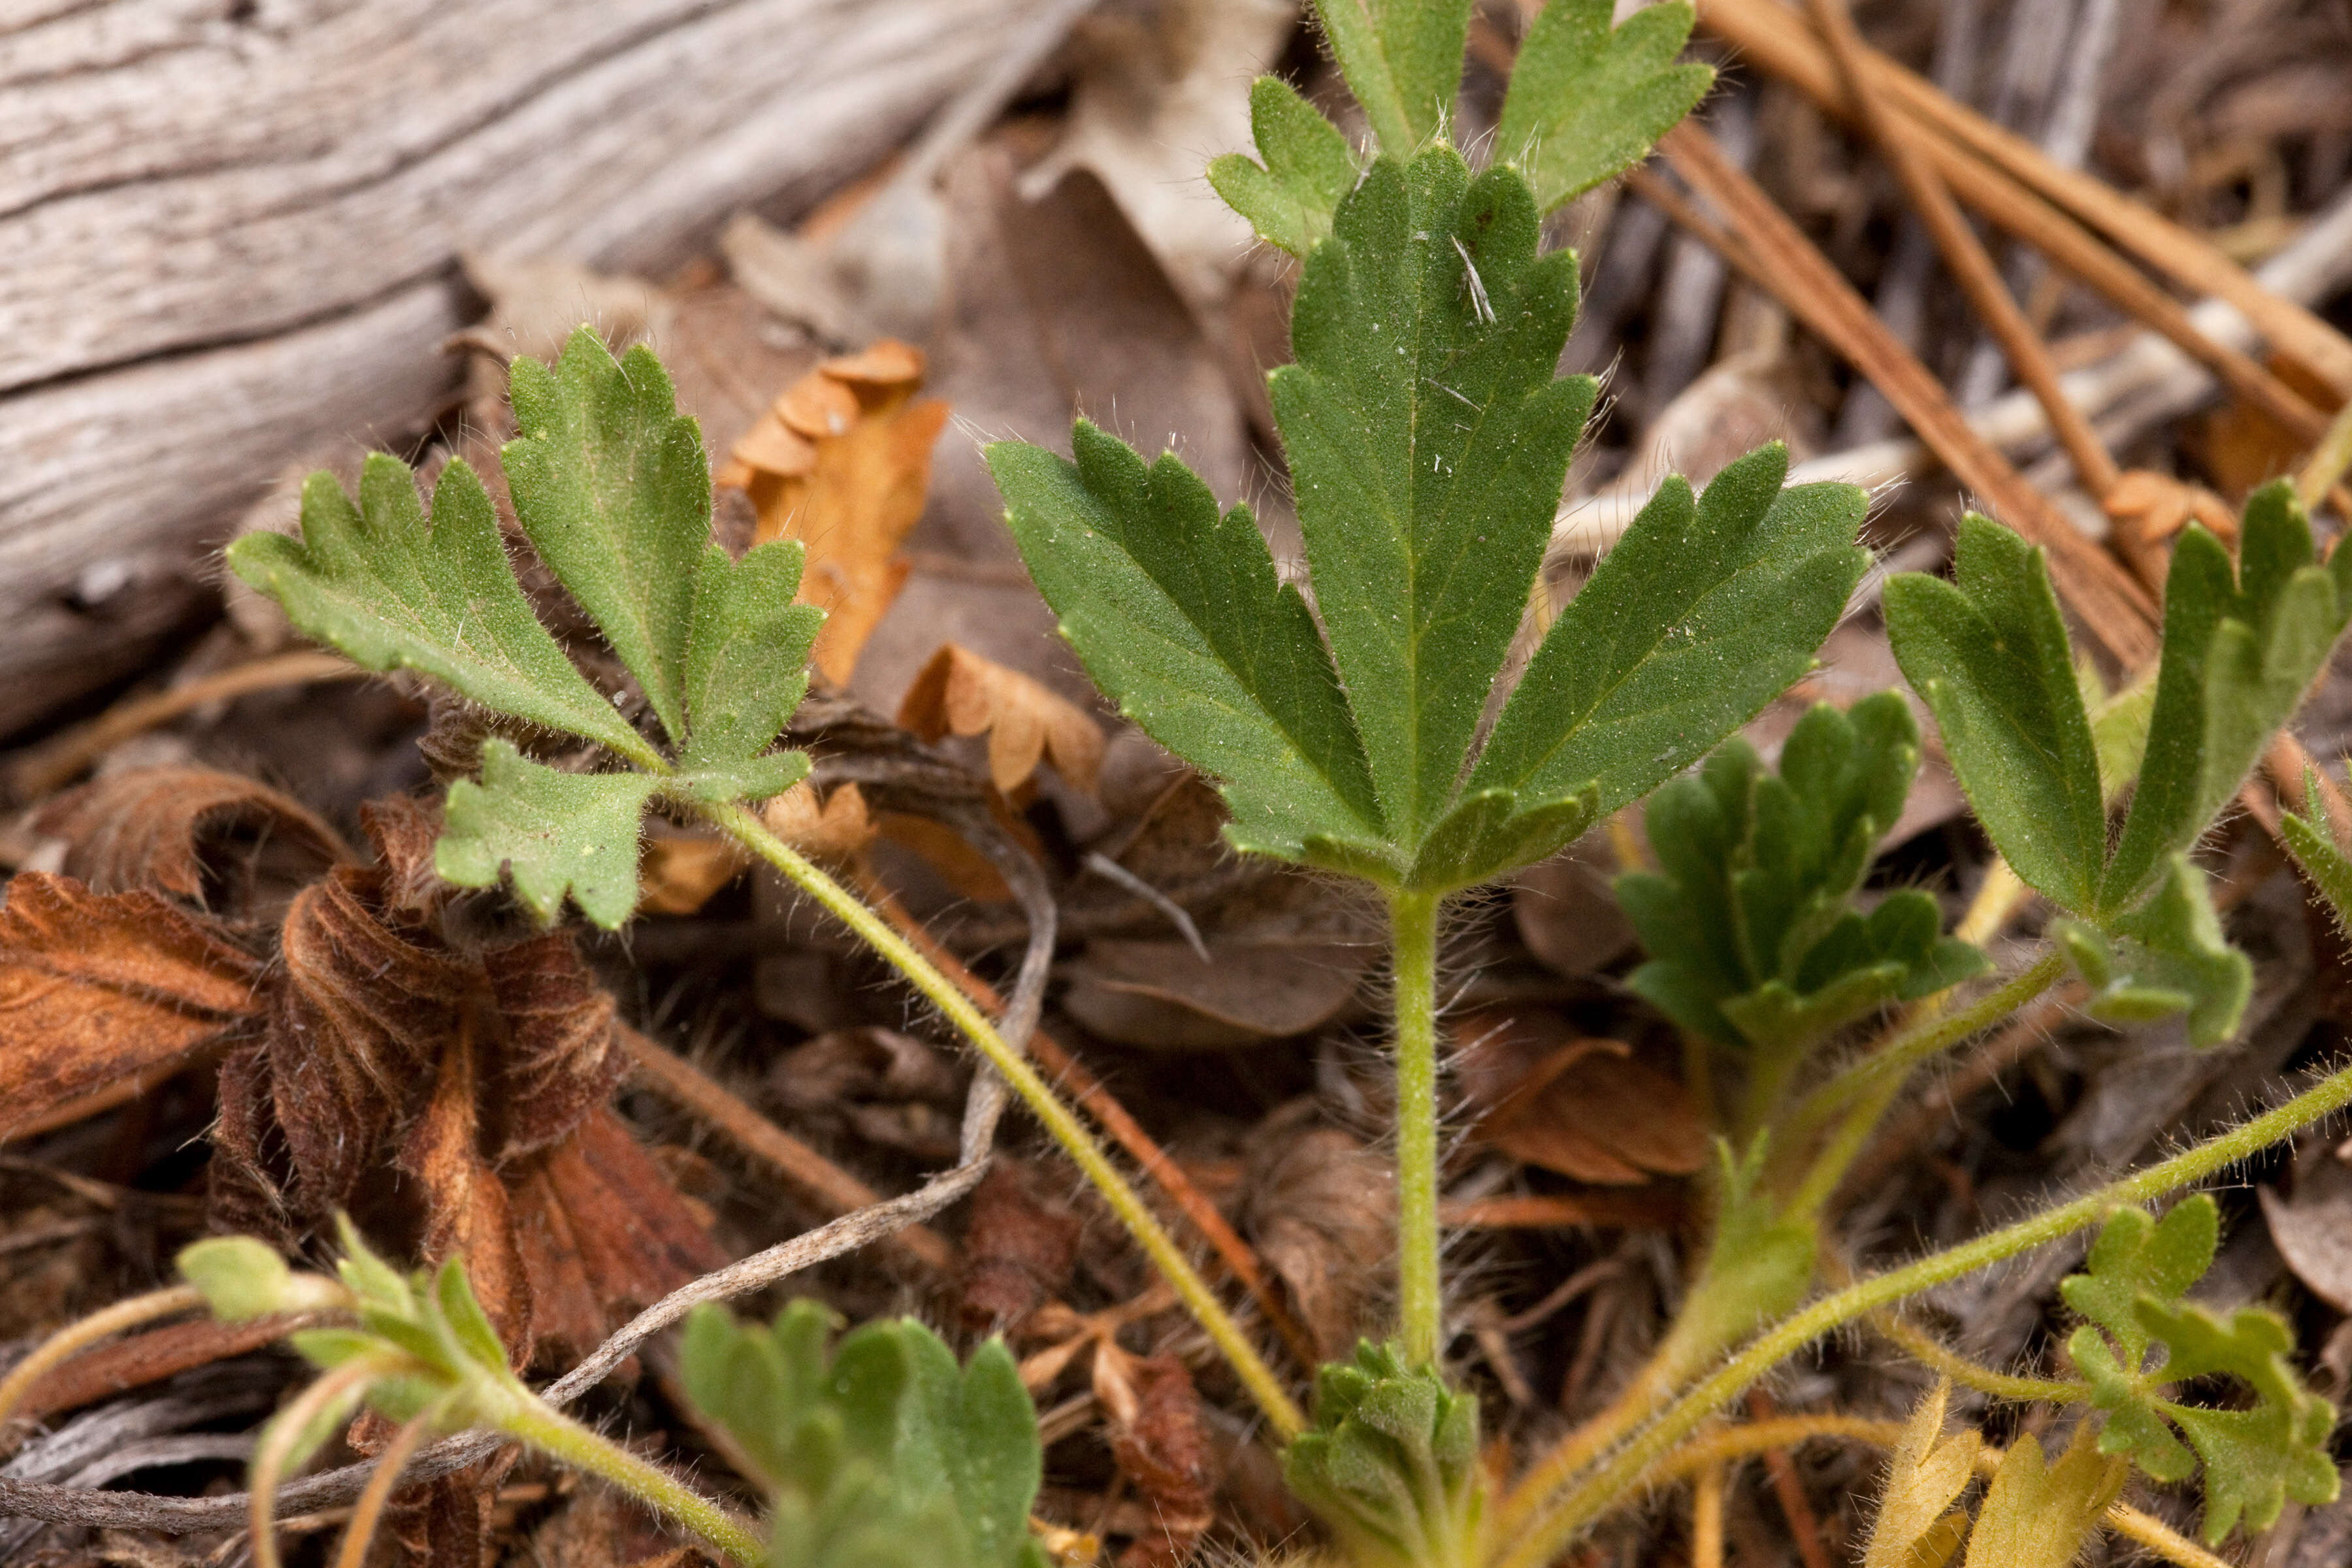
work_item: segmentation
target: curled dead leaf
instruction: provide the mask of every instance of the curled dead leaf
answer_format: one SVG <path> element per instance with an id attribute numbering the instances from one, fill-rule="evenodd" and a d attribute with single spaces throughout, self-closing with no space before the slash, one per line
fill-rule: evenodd
<path id="1" fill-rule="evenodd" d="M 1139 1533 L 1118 1559 L 1119 1568 L 1179 1568 L 1213 1521 L 1215 1474 L 1202 1421 L 1201 1400 L 1184 1363 L 1173 1355 L 1134 1357 L 1106 1338 L 1096 1345 L 1092 1380 L 1097 1399 L 1110 1418 L 1110 1443 L 1115 1461 L 1149 1510 L 1154 1525 Z"/>
<path id="2" fill-rule="evenodd" d="M 856 354 L 825 361 L 787 388 L 735 445 L 716 482 L 748 492 L 758 514 L 758 540 L 798 539 L 808 551 L 799 597 L 828 611 L 812 656 L 817 669 L 835 685 L 846 685 L 866 640 L 903 586 L 908 569 L 898 548 L 922 514 L 929 486 L 931 454 L 948 415 L 944 402 L 915 399 L 926 368 L 919 350 L 887 338 Z"/>
<path id="3" fill-rule="evenodd" d="M 638 912 L 647 914 L 688 915 L 695 913 L 751 863 L 749 855 L 733 840 L 710 832 L 650 834 L 644 842 L 640 854 Z"/>
<path id="4" fill-rule="evenodd" d="M 1394 1244 L 1394 1172 L 1389 1161 L 1341 1129 L 1312 1125 L 1313 1101 L 1299 1101 L 1276 1111 L 1252 1134 L 1240 1223 L 1286 1289 L 1295 1310 L 1325 1361 L 1344 1358 L 1373 1320 L 1379 1272 L 1365 1262 L 1391 1256 Z"/>
<path id="5" fill-rule="evenodd" d="M 281 913 L 286 894 L 351 855 L 331 826 L 291 797 L 241 775 L 195 767 L 131 768 L 100 777 L 48 801 L 35 816 L 36 830 L 68 846 L 62 870 L 102 895 L 144 888 L 236 919 Z"/>
<path id="6" fill-rule="evenodd" d="M 1041 762 L 1049 762 L 1071 785 L 1090 795 L 1095 789 L 1104 752 L 1104 734 L 1094 718 L 1029 677 L 950 643 L 942 645 L 919 672 L 901 702 L 897 721 L 919 738 L 932 742 L 948 734 L 967 737 L 987 734 L 990 777 L 997 791 L 1010 796 L 1032 777 Z"/>
<path id="7" fill-rule="evenodd" d="M 12 879 L 0 917 L 0 1136 L 120 1079 L 165 1067 L 249 1025 L 262 1012 L 263 963 L 212 924 L 144 889 L 100 895 L 71 878 L 26 871 Z"/>
<path id="8" fill-rule="evenodd" d="M 793 847 L 821 861 L 837 864 L 855 860 L 871 845 L 879 829 L 857 784 L 843 784 L 820 802 L 814 785 L 805 781 L 761 805 L 761 816 L 769 827 Z"/>
<path id="9" fill-rule="evenodd" d="M 962 1319 L 975 1331 L 1016 1333 L 1044 1302 L 1065 1290 L 1072 1272 L 1084 1227 L 1083 1218 L 1054 1194 L 1034 1166 L 1009 1156 L 1000 1156 L 971 1196 L 970 1219 L 962 1246 Z"/>
<path id="10" fill-rule="evenodd" d="M 1580 1037 L 1555 1015 L 1532 1011 L 1470 1013 L 1454 1024 L 1464 1088 L 1478 1115 L 1477 1137 L 1515 1159 L 1589 1183 L 1636 1185 L 1657 1174 L 1688 1174 L 1704 1164 L 1708 1146 L 1706 1130 L 1679 1081 L 1637 1061 L 1623 1042 Z"/>

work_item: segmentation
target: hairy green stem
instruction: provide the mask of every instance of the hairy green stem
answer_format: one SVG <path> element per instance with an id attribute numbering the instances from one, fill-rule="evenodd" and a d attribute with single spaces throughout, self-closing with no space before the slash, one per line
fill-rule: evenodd
<path id="1" fill-rule="evenodd" d="M 760 1568 L 767 1550 L 757 1535 L 735 1516 L 677 1480 L 667 1472 L 557 1413 L 540 1400 L 526 1394 L 499 1419 L 497 1428 L 572 1468 L 597 1476 L 669 1517 L 719 1548 L 744 1568 Z"/>
<path id="2" fill-rule="evenodd" d="M 1535 1515 L 1495 1568 L 1544 1568 L 1589 1525 L 1621 1502 L 1632 1500 L 1651 1466 L 1677 1447 L 1717 1411 L 1821 1335 L 1918 1292 L 2032 1249 L 2097 1223 L 2117 1207 L 2139 1205 L 2202 1180 L 2352 1103 L 2352 1067 L 2344 1067 L 2303 1093 L 2185 1152 L 2066 1204 L 1827 1296 L 1751 1341 L 1743 1351 L 1690 1389 L 1569 1490 L 1532 1473 L 1519 1489 L 1539 1484 L 1551 1496 L 1514 1511 Z"/>
<path id="3" fill-rule="evenodd" d="M 2065 958 L 2053 946 L 2024 970 L 1964 1008 L 1925 1022 L 1903 1033 L 1815 1089 L 1800 1101 L 1788 1119 L 1785 1147 L 1792 1153 L 1803 1150 L 1824 1124 L 1836 1118 L 1836 1128 L 1804 1177 L 1787 1211 L 1794 1217 L 1812 1217 L 1829 1202 L 1914 1068 L 2008 1017 L 2056 983 L 2064 973 Z"/>
<path id="4" fill-rule="evenodd" d="M 1394 973 L 1398 1220 L 1401 1340 L 1407 1363 L 1416 1367 L 1435 1365 L 1442 1347 L 1442 1293 L 1438 1207 L 1436 970 L 1439 897 L 1426 893 L 1397 892 L 1391 899 Z"/>
<path id="5" fill-rule="evenodd" d="M 980 1050 L 1095 1187 L 1226 1359 L 1280 1436 L 1286 1440 L 1305 1428 L 1304 1415 L 1240 1327 L 1079 1118 L 968 996 L 886 921 L 826 873 L 784 843 L 746 805 L 702 806 L 704 816 L 785 876 L 904 974 L 916 989 Z"/>

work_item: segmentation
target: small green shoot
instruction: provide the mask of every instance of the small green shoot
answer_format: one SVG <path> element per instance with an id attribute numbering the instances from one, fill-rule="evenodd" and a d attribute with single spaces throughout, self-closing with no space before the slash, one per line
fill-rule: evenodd
<path id="1" fill-rule="evenodd" d="M 1285 1458 L 1284 1474 L 1292 1490 L 1329 1523 L 1359 1568 L 1469 1568 L 1477 1562 L 1485 1489 L 1480 1466 L 1478 1410 L 1475 1396 L 1453 1391 L 1429 1369 L 1408 1366 L 1395 1347 L 1360 1342 L 1353 1362 L 1328 1363 L 1318 1373 L 1315 1426 L 1294 1440 Z"/>
<path id="2" fill-rule="evenodd" d="M 2242 1521 L 2257 1531 L 2273 1523 L 2287 1500 L 2315 1506 L 2335 1500 L 2340 1481 L 2326 1445 L 2335 1426 L 2336 1408 L 2302 1387 L 2286 1358 L 2294 1344 L 2291 1329 L 2276 1313 L 2260 1307 L 2241 1307 L 2224 1316 L 2182 1300 L 2211 1265 L 2218 1239 L 2218 1208 L 2210 1197 L 2200 1194 L 2179 1204 L 2158 1222 L 2137 1207 L 2117 1210 L 2095 1241 L 2084 1273 L 2069 1276 L 2060 1288 L 2066 1303 L 2086 1321 L 2067 1342 L 2068 1354 L 2093 1387 L 2092 1404 L 2107 1416 L 2097 1444 L 2102 1454 L 2126 1455 L 2153 1479 L 2184 1481 L 2203 1463 L 2205 1495 L 2204 1533 L 2209 1543 L 2220 1543 Z M 2215 1375 L 2232 1378 L 2252 1396 L 2251 1407 L 2219 1409 L 2167 1397 L 2168 1386 Z"/>
<path id="3" fill-rule="evenodd" d="M 771 1568 L 1046 1568 L 1046 1556 L 1027 1528 L 1043 1466 L 1036 1413 L 1002 1341 L 990 1340 L 961 1370 L 939 1336 L 911 1319 L 866 1323 L 828 1350 L 834 1326 L 825 1310 L 803 1299 L 787 1306 L 772 1327 L 740 1323 L 721 1309 L 704 1305 L 688 1320 L 681 1344 L 681 1378 L 698 1410 L 723 1430 L 768 1492 Z"/>

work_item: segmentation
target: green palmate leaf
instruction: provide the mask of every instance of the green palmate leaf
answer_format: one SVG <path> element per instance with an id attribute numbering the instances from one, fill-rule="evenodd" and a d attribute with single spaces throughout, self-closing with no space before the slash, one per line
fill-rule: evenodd
<path id="1" fill-rule="evenodd" d="M 1472 178 L 1458 154 L 1438 146 L 1406 165 L 1380 160 L 1339 209 L 1332 237 L 1307 258 L 1292 318 L 1295 361 L 1270 377 L 1323 622 L 1364 742 L 1378 797 L 1392 835 L 1414 844 L 1444 815 L 1484 700 L 1507 649 L 1546 545 L 1566 466 L 1595 396 L 1591 378 L 1553 379 L 1575 309 L 1575 261 L 1566 253 L 1538 257 L 1538 216 L 1523 180 L 1505 170 Z"/>
<path id="2" fill-rule="evenodd" d="M 1788 454 L 1775 443 L 1727 466 L 1695 503 L 1687 484 L 1671 476 L 1549 629 L 1470 775 L 1468 787 L 1507 787 L 1540 798 L 1563 796 L 1595 780 L 1603 814 L 1636 799 L 1704 754 L 1805 672 L 1837 619 L 1869 559 L 1854 543 L 1867 499 L 1852 485 L 1815 484 L 1782 490 Z"/>
<path id="3" fill-rule="evenodd" d="M 1082 420 L 1074 431 L 1075 464 L 1037 447 L 1002 442 L 987 449 L 992 471 L 1008 503 L 1008 521 L 1033 575 L 1097 684 L 1146 731 L 1224 782 L 1236 845 L 1296 859 L 1312 835 L 1379 842 L 1383 834 L 1361 745 L 1305 599 L 1277 578 L 1273 561 L 1245 507 L 1221 515 L 1208 488 L 1171 455 L 1147 467 L 1126 445 Z"/>
<path id="4" fill-rule="evenodd" d="M 637 900 L 638 835 L 644 807 L 663 781 L 655 775 L 634 773 L 572 774 L 530 761 L 504 741 L 493 737 L 485 743 L 480 784 L 460 780 L 450 787 L 435 864 L 441 877 L 460 886 L 488 887 L 510 871 L 517 896 L 543 921 L 554 917 L 569 893 L 590 919 L 611 929 L 625 920 Z"/>
<path id="5" fill-rule="evenodd" d="M 698 572 L 685 676 L 686 704 L 692 726 L 683 762 L 688 769 L 729 770 L 763 751 L 783 729 L 807 689 L 807 656 L 824 617 L 821 609 L 795 602 L 803 572 L 803 548 L 797 541 L 757 545 L 737 563 L 717 545 L 707 545 Z"/>
<path id="6" fill-rule="evenodd" d="M 1971 514 L 1960 524 L 1954 584 L 1907 573 L 1887 582 L 1885 605 L 1891 641 L 1902 670 L 1937 720 L 1947 754 L 1982 825 L 2019 877 L 2068 910 L 2093 911 L 2105 859 L 2106 829 L 2096 750 L 2071 662 L 2065 630 L 2042 552 L 1991 521 Z"/>
<path id="7" fill-rule="evenodd" d="M 1359 177 L 1355 157 L 1339 130 L 1278 77 L 1259 77 L 1251 91 L 1253 132 L 1262 163 L 1239 153 L 1222 155 L 1208 165 L 1208 180 L 1228 205 L 1250 221 L 1259 237 L 1302 259 L 1330 233 L 1333 213 Z"/>
<path id="8" fill-rule="evenodd" d="M 1534 19 L 1519 49 L 1496 132 L 1496 146 L 1528 174 L 1541 209 L 1549 211 L 1642 160 L 1654 142 L 1695 107 L 1713 82 L 1714 71 L 1704 64 L 1674 64 L 1693 26 L 1694 13 L 1687 4 L 1662 4 L 1641 9 L 1612 30 L 1612 0 L 1550 0 Z"/>
<path id="9" fill-rule="evenodd" d="M 576 330 L 553 367 L 522 357 L 512 367 L 510 393 L 520 433 L 501 452 L 519 522 L 559 581 L 590 616 L 633 674 L 674 743 L 686 738 L 687 666 L 701 557 L 708 543 L 710 498 L 708 466 L 695 421 L 677 414 L 670 379 L 652 353 L 640 344 L 617 363 L 592 328 Z"/>
<path id="10" fill-rule="evenodd" d="M 1468 1562 L 1478 1537 L 1484 1493 L 1478 1460 L 1478 1416 L 1475 1397 L 1451 1390 L 1433 1370 L 1408 1368 L 1395 1349 L 1360 1342 L 1353 1362 L 1328 1363 L 1318 1370 L 1314 1426 L 1293 1440 L 1284 1458 L 1284 1475 L 1292 1490 L 1326 1521 L 1360 1568 L 1428 1568 Z"/>
<path id="11" fill-rule="evenodd" d="M 1692 1032 L 1721 1043 L 1795 1051 L 1889 1000 L 1921 996 L 1982 972 L 1989 962 L 1970 945 L 1942 937 L 1940 910 L 1929 896 L 1908 890 L 1888 895 L 1866 916 L 1850 908 L 1884 833 L 1898 818 L 1919 760 L 1916 728 L 1901 696 L 1889 692 L 1867 699 L 1844 714 L 1823 703 L 1801 719 L 1783 749 L 1780 773 L 1766 772 L 1745 742 L 1735 740 L 1712 756 L 1700 774 L 1669 783 L 1652 799 L 1645 822 L 1662 872 L 1619 878 L 1617 893 L 1653 956 L 1628 984 Z"/>
<path id="12" fill-rule="evenodd" d="M 698 1410 L 723 1428 L 771 1495 L 772 1563 L 782 1568 L 1044 1568 L 1042 1551 L 1028 1534 L 1027 1521 L 1042 1472 L 1035 1414 L 1008 1352 L 992 1340 L 963 1369 L 936 1335 L 909 1319 L 863 1325 L 829 1352 L 831 1316 L 812 1301 L 789 1304 L 772 1328 L 740 1324 L 717 1307 L 697 1310 L 681 1342 L 682 1378 Z"/>
<path id="13" fill-rule="evenodd" d="M 2334 1407 L 2302 1388 L 2287 1360 L 2294 1340 L 2284 1321 L 2263 1308 L 2241 1308 L 2224 1318 L 2180 1300 L 2210 1266 L 2218 1239 L 2218 1208 L 2201 1194 L 2179 1204 L 2158 1223 L 2137 1209 L 2117 1210 L 2093 1246 L 2084 1273 L 2068 1277 L 2060 1289 L 2068 1305 L 2088 1321 L 2068 1341 L 2069 1354 L 2093 1387 L 2092 1405 L 2106 1414 L 2098 1446 L 2102 1453 L 2126 1455 L 2158 1481 L 2184 1480 L 2203 1463 L 2207 1500 L 2204 1529 L 2209 1542 L 2219 1542 L 2242 1521 L 2258 1530 L 2273 1522 L 2286 1500 L 2314 1504 L 2334 1500 L 2339 1479 L 2326 1446 L 2335 1422 Z M 2166 1398 L 2165 1385 L 2219 1374 L 2238 1380 L 2253 1396 L 2250 1408 L 2215 1409 Z"/>
<path id="14" fill-rule="evenodd" d="M 2352 560 L 2317 564 L 2311 531 L 2289 481 L 2280 480 L 2259 489 L 2248 503 L 2242 530 L 2241 569 L 2233 574 L 2227 549 L 2200 528 L 2192 525 L 2177 545 L 2167 584 L 2161 662 L 2140 784 L 2098 895 L 2103 910 L 2125 909 L 2160 877 L 2167 857 L 2189 847 L 2240 788 L 2268 738 L 2292 713 L 2352 616 Z"/>
<path id="15" fill-rule="evenodd" d="M 1389 889 L 1442 894 L 1540 858 L 1699 755 L 1804 671 L 1867 559 L 1852 542 L 1864 500 L 1851 486 L 1780 490 L 1786 454 L 1772 447 L 1727 468 L 1699 501 L 1671 481 L 1554 626 L 1465 781 L 1473 739 L 1546 550 L 1564 468 L 1591 401 L 1591 384 L 1551 375 L 1573 314 L 1573 259 L 1538 256 L 1536 214 L 1523 180 L 1506 168 L 1472 179 L 1458 155 L 1440 146 L 1405 167 L 1383 158 L 1349 194 L 1304 271 L 1293 331 L 1297 361 L 1271 378 L 1312 566 L 1322 630 L 1297 591 L 1283 584 L 1246 510 L 1220 513 L 1206 488 L 1171 456 L 1151 464 L 1082 421 L 1071 461 L 1009 442 L 989 451 L 1023 556 L 1090 673 L 1149 733 L 1223 782 L 1235 845 L 1360 876 Z"/>
<path id="16" fill-rule="evenodd" d="M 363 469 L 356 508 L 328 472 L 311 474 L 302 491 L 300 542 L 268 532 L 247 533 L 229 547 L 227 563 L 247 584 L 280 601 L 299 626 L 372 670 L 411 668 L 442 681 L 478 704 L 642 758 L 652 751 L 575 668 L 531 612 L 501 543 L 496 510 L 480 481 L 462 460 L 449 463 L 435 489 L 429 527 L 407 466 L 386 455 L 371 454 Z"/>

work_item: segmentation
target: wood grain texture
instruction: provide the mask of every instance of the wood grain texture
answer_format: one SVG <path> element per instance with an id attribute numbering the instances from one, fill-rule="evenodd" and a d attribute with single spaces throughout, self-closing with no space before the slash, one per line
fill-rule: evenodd
<path id="1" fill-rule="evenodd" d="M 737 207 L 800 204 L 877 161 L 992 58 L 1041 0 L 495 0 L 462 8 L 411 0 L 22 0 L 0 6 L 0 734 L 62 697 L 136 667 L 139 644 L 188 601 L 202 555 L 293 458 L 341 437 L 389 442 L 415 435 L 450 395 L 460 368 L 435 349 L 471 310 L 457 258 L 476 250 L 562 257 L 608 269 L 661 270 L 686 258 Z"/>

